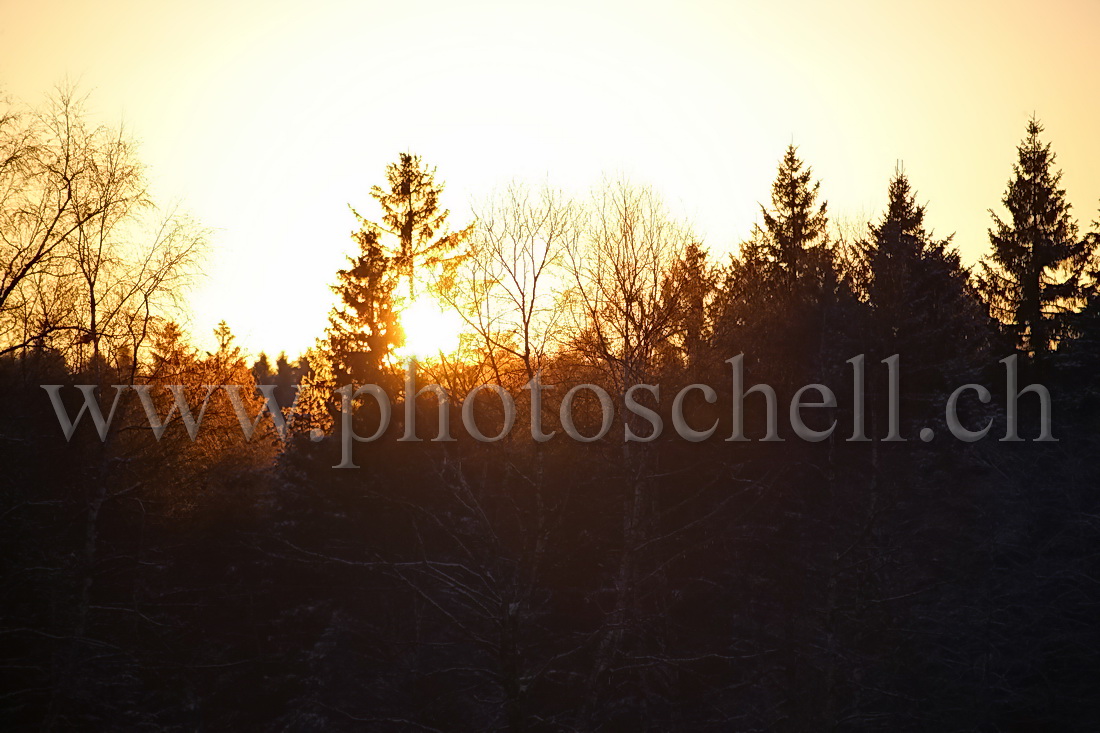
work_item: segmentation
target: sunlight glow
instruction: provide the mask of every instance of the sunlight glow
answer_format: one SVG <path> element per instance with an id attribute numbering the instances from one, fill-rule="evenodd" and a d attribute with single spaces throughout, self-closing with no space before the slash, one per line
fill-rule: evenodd
<path id="1" fill-rule="evenodd" d="M 1100 55 L 1093 52 L 1100 1 L 1067 0 L 1047 14 L 1020 0 L 997 4 L 931 0 L 916 6 L 859 1 L 756 3 L 696 0 L 678 4 L 565 0 L 553 5 L 497 2 L 321 3 L 322 7 L 243 0 L 232 3 L 197 0 L 186 5 L 128 2 L 77 3 L 0 1 L 1 92 L 35 105 L 53 85 L 67 78 L 79 81 L 105 126 L 121 120 L 137 137 L 158 200 L 177 200 L 215 235 L 206 276 L 187 297 L 191 334 L 209 350 L 217 323 L 225 319 L 251 353 L 304 352 L 325 329 L 334 273 L 345 265 L 352 206 L 371 219 L 378 211 L 369 193 L 399 151 L 415 152 L 437 169 L 452 231 L 472 222 L 471 205 L 512 180 L 543 181 L 581 195 L 607 175 L 654 185 L 677 218 L 686 218 L 718 262 L 751 234 L 785 148 L 793 141 L 821 184 L 831 217 L 870 218 L 881 210 L 886 184 L 899 158 L 929 208 L 929 228 L 954 236 L 965 263 L 972 265 L 988 246 L 989 207 L 998 208 L 1020 133 L 1032 112 L 1041 118 L 1065 171 L 1064 185 L 1084 224 L 1092 221 L 1100 179 L 1100 150 L 1095 136 L 1100 95 L 1087 93 L 1100 75 Z M 240 293 L 242 271 L 256 282 L 280 282 L 293 275 L 295 305 L 276 317 Z M 379 114 L 380 100 L 401 114 Z"/>
<path id="2" fill-rule="evenodd" d="M 400 321 L 405 333 L 405 344 L 396 350 L 399 356 L 408 357 L 428 358 L 442 354 L 451 354 L 458 350 L 463 323 L 461 317 L 453 311 L 443 309 L 438 302 L 429 296 L 423 295 L 414 300 L 400 315 Z"/>

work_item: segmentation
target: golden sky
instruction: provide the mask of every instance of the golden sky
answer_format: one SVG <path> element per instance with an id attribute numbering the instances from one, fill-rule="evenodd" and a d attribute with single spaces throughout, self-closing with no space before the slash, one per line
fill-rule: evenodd
<path id="1" fill-rule="evenodd" d="M 138 139 L 159 200 L 177 200 L 215 232 L 214 248 L 195 294 L 190 329 L 201 341 L 222 317 L 251 352 L 300 352 L 322 333 L 332 296 L 327 287 L 351 246 L 348 202 L 373 215 L 367 193 L 399 151 L 414 151 L 439 168 L 455 226 L 468 216 L 471 202 L 516 178 L 583 191 L 607 173 L 654 185 L 715 252 L 728 252 L 756 221 L 784 147 L 793 140 L 820 179 L 832 214 L 866 218 L 882 211 L 889 174 L 902 160 L 938 234 L 954 233 L 966 262 L 987 251 L 988 208 L 998 207 L 1027 119 L 1034 112 L 1042 119 L 1059 158 L 1070 200 L 1083 227 L 1096 219 L 1100 187 L 1100 2 L 664 2 L 400 2 L 378 3 L 61 2 L 0 0 L 0 89 L 30 103 L 68 76 L 92 93 L 91 107 L 106 123 L 122 120 Z"/>

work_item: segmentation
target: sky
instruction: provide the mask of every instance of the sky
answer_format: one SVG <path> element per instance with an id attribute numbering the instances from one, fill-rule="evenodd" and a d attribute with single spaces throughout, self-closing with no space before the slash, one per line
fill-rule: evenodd
<path id="1" fill-rule="evenodd" d="M 757 223 L 784 147 L 793 142 L 819 179 L 832 216 L 866 220 L 884 209 L 888 179 L 902 162 L 937 234 L 953 234 L 965 262 L 973 263 L 988 250 L 989 208 L 998 209 L 1029 116 L 1038 115 L 1057 154 L 1069 200 L 1083 228 L 1096 219 L 1100 188 L 1100 55 L 1096 51 L 1100 1 L 1030 2 L 638 2 L 311 2 L 76 2 L 0 0 L 0 90 L 32 105 L 66 78 L 80 84 L 98 121 L 124 125 L 138 142 L 157 200 L 180 205 L 213 231 L 212 248 L 192 293 L 186 326 L 200 344 L 224 318 L 250 353 L 300 353 L 322 334 L 333 296 L 328 286 L 352 249 L 350 204 L 369 216 L 376 213 L 368 193 L 400 151 L 412 151 L 437 168 L 455 229 L 468 221 L 477 202 L 516 179 L 582 193 L 608 175 L 657 188 L 673 214 L 686 220 L 719 260 Z"/>

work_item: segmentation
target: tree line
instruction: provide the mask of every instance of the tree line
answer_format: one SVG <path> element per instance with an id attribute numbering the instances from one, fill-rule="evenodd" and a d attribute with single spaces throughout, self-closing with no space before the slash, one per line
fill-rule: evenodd
<path id="1" fill-rule="evenodd" d="M 168 730 L 929 730 L 1091 729 L 1100 716 L 1092 682 L 1097 674 L 1097 398 L 1100 334 L 1095 231 L 1083 234 L 1071 214 L 1052 150 L 1037 119 L 1028 123 L 1003 197 L 1004 213 L 991 216 L 990 251 L 974 269 L 964 266 L 951 238 L 931 233 L 912 181 L 899 169 L 886 185 L 886 209 L 860 230 L 831 224 L 819 181 L 793 145 L 784 152 L 758 225 L 727 261 L 717 261 L 647 187 L 609 180 L 584 200 L 516 183 L 487 200 L 469 224 L 451 229 L 437 172 L 413 154 L 400 154 L 371 193 L 372 212 L 353 208 L 352 255 L 333 280 L 337 304 L 315 347 L 297 360 L 248 359 L 223 322 L 212 353 L 194 348 L 178 324 L 177 297 L 208 237 L 196 224 L 152 204 L 133 148 L 122 131 L 91 127 L 75 96 L 65 92 L 40 111 L 9 105 L 0 119 L 0 342 L 3 587 L 0 713 L 11 729 Z M 637 399 L 667 418 L 673 396 L 688 384 L 712 385 L 717 404 L 695 397 L 684 407 L 692 425 L 720 425 L 712 440 L 625 442 L 620 428 L 599 441 L 535 440 L 527 430 L 489 444 L 452 429 L 453 441 L 435 441 L 439 419 L 459 420 L 439 405 L 485 383 L 519 394 L 537 378 L 543 411 L 555 415 L 570 385 L 597 384 L 621 404 L 634 384 L 660 385 Z M 256 384 L 272 384 L 292 427 L 284 438 L 267 421 L 245 442 L 228 401 L 213 399 L 194 439 L 177 415 L 157 437 L 139 400 L 123 402 L 104 439 L 84 423 L 66 443 L 40 384 L 66 384 L 76 414 L 76 384 L 97 384 L 106 404 L 113 384 L 146 384 L 160 415 L 170 415 L 172 384 L 197 403 L 208 384 L 238 384 L 254 415 L 263 408 Z M 730 358 L 744 353 L 745 386 L 766 382 L 783 405 L 806 383 L 828 383 L 837 394 L 836 415 L 853 421 L 851 357 L 866 357 L 865 440 L 799 441 L 782 425 L 771 441 L 764 395 L 746 396 L 745 442 L 732 441 Z M 945 437 L 944 402 L 955 387 L 972 382 L 1004 394 L 1003 357 L 1018 356 L 1021 384 L 1042 383 L 1052 394 L 1055 442 L 1037 444 L 1039 400 L 1020 397 L 1021 441 L 918 440 L 923 427 Z M 458 352 L 420 360 L 421 382 L 442 388 L 404 396 L 402 309 L 427 296 L 460 313 L 466 329 Z M 384 440 L 355 444 L 356 471 L 339 471 L 339 386 L 377 384 L 405 400 Z M 960 409 L 965 424 L 1005 426 L 1004 404 L 972 400 Z M 883 361 L 900 355 L 902 408 L 892 417 Z M 602 408 L 589 394 L 573 404 L 579 431 L 596 433 Z M 484 394 L 473 406 L 484 433 L 504 424 L 500 404 Z M 375 403 L 363 399 L 353 419 L 360 436 L 379 424 Z M 650 427 L 635 414 L 618 416 L 640 436 Z"/>

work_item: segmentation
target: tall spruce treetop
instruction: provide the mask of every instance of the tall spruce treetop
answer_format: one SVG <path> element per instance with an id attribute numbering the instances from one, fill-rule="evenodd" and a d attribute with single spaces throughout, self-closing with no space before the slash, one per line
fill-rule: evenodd
<path id="1" fill-rule="evenodd" d="M 419 156 L 401 152 L 398 161 L 386 167 L 386 186 L 373 186 L 370 193 L 382 209 L 381 224 L 369 221 L 352 207 L 360 228 L 351 234 L 359 251 L 349 258 L 349 267 L 338 272 L 338 281 L 332 288 L 341 301 L 331 313 L 323 347 L 334 379 L 341 385 L 348 381 L 377 383 L 383 376 L 386 359 L 404 339 L 397 316 L 402 300 L 409 302 L 415 299 L 418 280 L 424 282 L 423 270 L 429 270 L 435 283 L 450 275 L 459 258 L 455 251 L 472 228 L 456 233 L 446 233 L 447 210 L 440 208 L 439 199 L 445 185 L 435 182 L 435 169 L 426 167 Z M 387 247 L 386 237 L 394 240 Z"/>
<path id="2" fill-rule="evenodd" d="M 887 209 L 880 223 L 869 225 L 869 237 L 859 245 L 868 277 L 865 295 L 872 313 L 872 329 L 882 356 L 902 352 L 902 358 L 919 355 L 919 367 L 928 367 L 940 374 L 963 371 L 985 346 L 988 321 L 969 282 L 969 272 L 962 266 L 958 253 L 950 247 L 951 238 L 938 239 L 924 227 L 925 207 L 918 204 L 907 176 L 899 169 L 889 183 Z"/>
<path id="3" fill-rule="evenodd" d="M 826 202 L 819 201 L 820 183 L 813 180 L 812 170 L 798 156 L 796 146 L 790 145 L 783 154 L 771 192 L 771 208 L 762 205 L 763 223 L 758 225 L 725 270 L 712 307 L 714 340 L 724 350 L 742 351 L 754 362 L 765 365 L 770 382 L 779 389 L 803 383 L 808 375 L 821 373 L 817 366 L 823 361 L 826 326 L 838 293 L 836 273 L 827 235 Z"/>
<path id="4" fill-rule="evenodd" d="M 904 172 L 897 170 L 889 185 L 887 209 L 880 224 L 869 224 L 870 239 L 863 245 L 866 254 L 869 276 L 867 298 L 874 311 L 895 320 L 915 308 L 914 298 L 921 294 L 914 291 L 915 280 L 933 270 L 928 266 L 937 261 L 951 264 L 950 269 L 960 269 L 957 256 L 947 250 L 950 239 L 936 240 L 924 228 L 925 207 L 916 203 L 915 195 Z"/>
<path id="5" fill-rule="evenodd" d="M 407 294 L 410 299 L 415 298 L 417 268 L 441 268 L 444 276 L 448 275 L 456 264 L 455 250 L 472 230 L 472 226 L 455 233 L 448 233 L 445 226 L 449 211 L 440 207 L 439 199 L 445 184 L 435 182 L 436 169 L 425 166 L 420 156 L 402 152 L 397 162 L 389 165 L 386 170 L 386 187 L 373 186 L 370 195 L 379 202 L 383 213 L 381 225 L 372 224 L 355 212 L 365 228 L 374 227 L 398 240 L 392 254 L 395 268 L 407 286 Z"/>
<path id="6" fill-rule="evenodd" d="M 764 222 L 764 228 L 753 234 L 762 243 L 762 253 L 769 262 L 770 276 L 788 292 L 793 292 L 799 284 L 818 283 L 824 274 L 823 267 L 829 262 L 826 247 L 826 229 L 827 225 L 826 202 L 817 203 L 821 182 L 812 180 L 812 169 L 797 156 L 797 149 L 792 143 L 787 149 L 780 163 L 776 179 L 772 185 L 771 210 L 761 205 Z"/>
<path id="7" fill-rule="evenodd" d="M 1003 200 L 1012 220 L 1005 222 L 992 212 L 994 225 L 989 234 L 993 250 L 990 258 L 982 262 L 980 285 L 989 304 L 991 314 L 1006 324 L 1016 337 L 1020 348 L 1038 358 L 1047 353 L 1052 343 L 1064 336 L 1067 318 L 1082 294 L 1082 273 L 1089 257 L 1088 243 L 1078 238 L 1077 226 L 1071 216 L 1064 189 L 1060 188 L 1061 172 L 1054 170 L 1055 156 L 1049 143 L 1041 142 L 1042 125 L 1034 118 L 1028 122 L 1027 135 L 1018 147 L 1018 157 Z"/>

